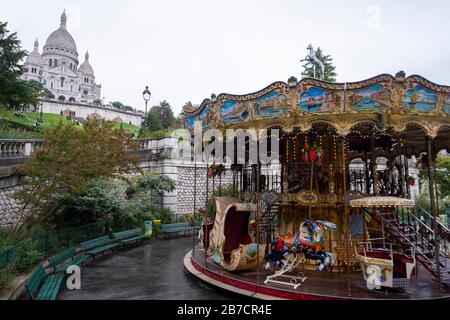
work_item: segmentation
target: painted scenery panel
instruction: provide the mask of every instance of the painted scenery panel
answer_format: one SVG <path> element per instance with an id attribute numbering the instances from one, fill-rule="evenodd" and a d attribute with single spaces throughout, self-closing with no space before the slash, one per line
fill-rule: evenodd
<path id="1" fill-rule="evenodd" d="M 221 109 L 222 120 L 226 123 L 232 123 L 242 121 L 248 118 L 248 112 L 244 104 L 236 102 L 230 101 L 225 101 L 222 106 Z"/>
<path id="2" fill-rule="evenodd" d="M 199 121 L 202 121 L 202 126 L 205 127 L 212 123 L 212 111 L 211 113 L 209 107 L 205 107 L 204 109 L 199 116 Z"/>
<path id="3" fill-rule="evenodd" d="M 445 100 L 443 110 L 445 114 L 450 116 L 450 95 L 448 95 Z"/>
<path id="4" fill-rule="evenodd" d="M 367 88 L 356 90 L 353 99 L 352 108 L 358 111 L 381 111 L 389 107 L 389 105 L 391 98 L 391 94 L 389 90 L 382 85 L 378 84 Z"/>
<path id="5" fill-rule="evenodd" d="M 319 88 L 315 87 L 311 87 L 305 92 L 301 94 L 299 101 L 299 107 L 303 110 L 309 112 L 315 113 L 322 112 L 330 112 L 336 104 L 336 102 L 333 94 L 326 90 Z"/>
<path id="6" fill-rule="evenodd" d="M 255 109 L 257 116 L 266 117 L 272 117 L 279 116 L 283 114 L 287 111 L 287 107 L 284 102 L 286 97 L 275 91 L 274 91 L 256 100 Z"/>
<path id="7" fill-rule="evenodd" d="M 402 100 L 402 106 L 408 110 L 415 111 L 423 113 L 427 113 L 432 112 L 436 108 L 437 98 L 434 92 L 426 89 L 420 85 L 416 85 L 415 87 L 406 91 L 405 95 Z"/>
<path id="8" fill-rule="evenodd" d="M 193 130 L 195 123 L 195 118 L 192 116 L 188 116 L 186 122 L 186 126 L 189 130 L 190 129 L 192 128 Z"/>

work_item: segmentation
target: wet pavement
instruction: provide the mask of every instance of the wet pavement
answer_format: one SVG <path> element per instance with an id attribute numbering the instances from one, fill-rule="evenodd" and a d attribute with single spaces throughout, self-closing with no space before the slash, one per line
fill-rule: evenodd
<path id="1" fill-rule="evenodd" d="M 236 299 L 240 296 L 212 287 L 186 272 L 182 261 L 185 255 L 192 247 L 192 238 L 180 238 L 171 240 L 152 240 L 149 244 L 128 249 L 119 250 L 113 255 L 107 254 L 103 257 L 97 258 L 88 262 L 83 270 L 81 278 L 81 290 L 72 290 L 62 289 L 58 296 L 58 300 L 133 300 L 153 299 L 166 300 L 170 299 L 177 300 L 219 300 Z"/>

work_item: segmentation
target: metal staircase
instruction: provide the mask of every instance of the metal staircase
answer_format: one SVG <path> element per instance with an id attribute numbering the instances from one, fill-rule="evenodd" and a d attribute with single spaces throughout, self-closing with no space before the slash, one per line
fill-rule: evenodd
<path id="1" fill-rule="evenodd" d="M 279 196 L 275 193 L 268 193 L 267 196 L 262 195 L 260 205 L 261 211 L 260 209 L 261 214 L 258 219 L 259 229 L 259 233 L 260 243 L 270 244 L 272 240 L 272 237 L 275 231 L 275 225 L 273 224 L 274 218 L 278 215 L 280 207 L 279 206 Z"/>
<path id="2" fill-rule="evenodd" d="M 415 250 L 418 261 L 430 272 L 437 277 L 438 273 L 436 254 L 438 251 L 439 257 L 440 277 L 443 283 L 450 284 L 449 242 L 450 236 L 450 229 L 439 221 L 437 221 L 436 234 L 434 231 L 434 217 L 420 206 L 416 205 L 415 209 L 405 210 L 400 214 L 395 212 L 389 213 L 383 213 L 376 210 L 369 212 L 381 225 L 382 231 L 385 237 L 395 238 L 398 241 L 411 247 Z M 439 249 L 436 251 L 435 238 L 439 244 Z"/>

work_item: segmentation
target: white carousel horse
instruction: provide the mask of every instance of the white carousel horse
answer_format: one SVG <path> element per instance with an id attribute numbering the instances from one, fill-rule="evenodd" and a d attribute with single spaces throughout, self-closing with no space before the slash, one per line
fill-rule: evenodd
<path id="1" fill-rule="evenodd" d="M 314 50 L 311 44 L 307 47 L 307 49 L 309 52 L 307 57 L 303 60 L 301 61 L 307 61 L 313 64 L 315 68 L 315 74 L 317 71 L 318 77 L 318 79 L 324 80 L 325 67 L 322 61 L 318 59 Z"/>

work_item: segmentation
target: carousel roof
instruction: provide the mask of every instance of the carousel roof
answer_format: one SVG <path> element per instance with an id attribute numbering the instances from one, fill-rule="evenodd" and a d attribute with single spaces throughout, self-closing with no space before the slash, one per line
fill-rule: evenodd
<path id="1" fill-rule="evenodd" d="M 391 129 L 397 132 L 403 132 L 410 126 L 417 126 L 423 129 L 428 136 L 434 137 L 445 127 L 450 127 L 450 86 L 438 85 L 418 75 L 406 77 L 404 72 L 400 72 L 394 77 L 388 74 L 383 74 L 360 82 L 344 83 L 332 83 L 306 77 L 298 82 L 293 76 L 286 82 L 276 82 L 257 92 L 243 95 L 223 94 L 204 100 L 197 109 L 187 108 L 183 110 L 185 127 L 192 129 L 195 121 L 200 121 L 204 129 L 213 127 L 221 129 L 254 127 L 259 128 L 279 127 L 288 133 L 298 128 L 302 131 L 309 131 L 315 123 L 324 122 L 334 127 L 339 135 L 349 135 L 354 126 L 363 123 L 372 123 L 374 127 L 380 131 Z"/>
<path id="2" fill-rule="evenodd" d="M 358 208 L 359 207 L 414 207 L 415 203 L 413 200 L 402 198 L 390 196 L 374 196 L 370 197 L 367 197 L 355 199 L 350 200 L 350 207 Z"/>

